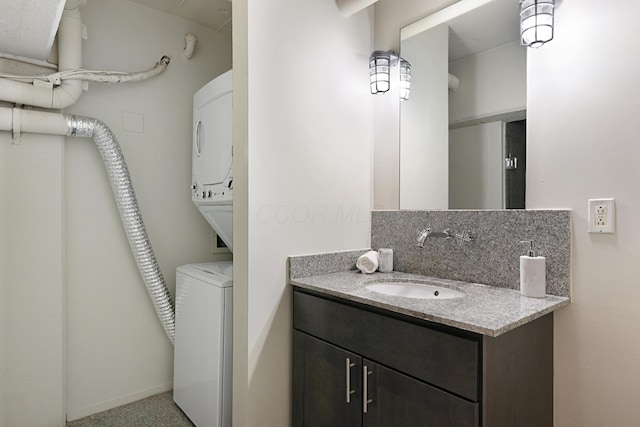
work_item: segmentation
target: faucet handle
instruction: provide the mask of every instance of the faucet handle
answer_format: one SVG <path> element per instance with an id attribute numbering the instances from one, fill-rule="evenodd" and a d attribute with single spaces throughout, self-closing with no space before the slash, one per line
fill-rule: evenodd
<path id="1" fill-rule="evenodd" d="M 446 241 L 450 241 L 454 239 L 456 237 L 452 232 L 450 229 L 446 229 L 443 231 L 446 236 L 445 239 Z"/>
<path id="2" fill-rule="evenodd" d="M 465 230 L 461 233 L 455 234 L 455 238 L 458 245 L 462 246 L 466 243 L 472 244 L 475 240 L 475 236 L 471 235 L 473 234 L 467 230 Z"/>

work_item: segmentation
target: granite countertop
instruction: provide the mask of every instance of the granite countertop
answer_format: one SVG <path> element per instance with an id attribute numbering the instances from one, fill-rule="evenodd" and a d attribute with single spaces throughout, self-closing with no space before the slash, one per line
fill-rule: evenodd
<path id="1" fill-rule="evenodd" d="M 544 298 L 531 298 L 523 296 L 516 290 L 397 272 L 383 273 L 363 274 L 356 270 L 347 271 L 307 277 L 300 277 L 288 279 L 291 285 L 319 292 L 328 295 L 384 309 L 409 316 L 426 320 L 493 337 L 498 336 L 569 304 L 570 298 L 548 295 Z M 366 286 L 374 281 L 399 279 L 410 281 L 429 281 L 436 285 L 457 290 L 465 294 L 463 298 L 437 300 L 429 299 L 417 299 L 391 296 L 368 290 Z"/>

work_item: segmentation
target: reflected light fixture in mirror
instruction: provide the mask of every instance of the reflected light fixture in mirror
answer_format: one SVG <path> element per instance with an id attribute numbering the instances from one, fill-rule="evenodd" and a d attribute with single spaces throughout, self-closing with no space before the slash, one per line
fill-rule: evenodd
<path id="1" fill-rule="evenodd" d="M 411 64 L 403 58 L 400 58 L 400 74 L 399 95 L 401 100 L 405 101 L 409 99 L 411 88 Z"/>
<path id="2" fill-rule="evenodd" d="M 555 0 L 520 0 L 520 16 L 521 38 L 521 45 L 529 47 L 536 48 L 540 47 L 545 43 L 553 39 L 553 33 Z"/>

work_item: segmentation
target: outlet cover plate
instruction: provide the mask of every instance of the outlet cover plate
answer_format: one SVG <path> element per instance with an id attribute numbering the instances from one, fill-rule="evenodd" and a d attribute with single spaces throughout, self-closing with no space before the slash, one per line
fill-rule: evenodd
<path id="1" fill-rule="evenodd" d="M 615 204 L 613 198 L 601 198 L 597 199 L 588 199 L 588 232 L 598 234 L 610 234 L 615 233 Z"/>

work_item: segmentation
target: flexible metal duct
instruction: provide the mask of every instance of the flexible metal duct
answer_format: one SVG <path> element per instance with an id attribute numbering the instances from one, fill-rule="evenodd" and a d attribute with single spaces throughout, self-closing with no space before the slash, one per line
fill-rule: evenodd
<path id="1" fill-rule="evenodd" d="M 126 236 L 143 280 L 165 332 L 170 341 L 174 344 L 175 328 L 175 319 L 173 302 L 158 265 L 145 228 L 132 185 L 125 159 L 115 136 L 105 124 L 97 119 L 49 112 L 26 110 L 15 108 L 0 107 L 0 131 L 13 131 L 14 135 L 22 132 L 92 138 L 98 149 L 106 168 Z"/>
<path id="2" fill-rule="evenodd" d="M 169 340 L 174 344 L 175 326 L 175 319 L 173 302 L 157 262 L 146 231 L 132 185 L 126 162 L 115 136 L 105 124 L 94 118 L 68 115 L 64 115 L 68 128 L 68 136 L 75 136 L 92 138 L 98 149 L 106 169 L 129 244 L 147 290 L 151 298 L 158 316 Z"/>

